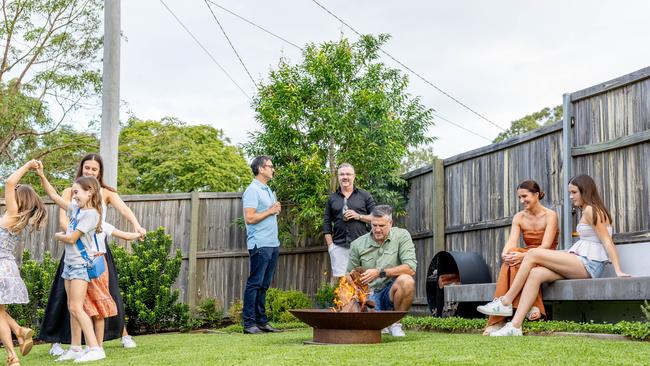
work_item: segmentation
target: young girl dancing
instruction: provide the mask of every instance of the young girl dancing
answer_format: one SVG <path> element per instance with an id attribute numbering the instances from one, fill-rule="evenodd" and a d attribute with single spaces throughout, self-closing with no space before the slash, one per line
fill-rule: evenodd
<path id="1" fill-rule="evenodd" d="M 19 366 L 20 364 L 13 346 L 12 331 L 16 336 L 19 342 L 22 355 L 26 355 L 32 348 L 32 339 L 33 331 L 28 328 L 20 327 L 12 317 L 6 312 L 6 304 L 24 304 L 29 302 L 27 290 L 19 271 L 13 252 L 15 247 L 18 243 L 19 236 L 26 227 L 30 230 L 39 229 L 45 224 L 47 217 L 47 212 L 41 200 L 30 186 L 17 184 L 29 170 L 34 170 L 38 168 L 37 160 L 31 160 L 7 178 L 5 185 L 5 198 L 6 212 L 0 219 L 0 338 L 8 355 L 6 365 L 11 366 Z"/>
<path id="2" fill-rule="evenodd" d="M 70 349 L 57 360 L 75 360 L 75 362 L 89 362 L 106 358 L 104 350 L 99 345 L 93 327 L 93 322 L 83 308 L 90 280 L 86 261 L 82 253 L 83 249 L 91 259 L 95 255 L 98 239 L 95 234 L 101 233 L 102 211 L 100 192 L 100 186 L 96 178 L 90 177 L 82 177 L 77 179 L 73 185 L 72 192 L 72 202 L 68 202 L 60 196 L 47 180 L 43 172 L 42 166 L 38 167 L 37 172 L 47 194 L 56 204 L 65 209 L 70 222 L 66 233 L 59 232 L 55 234 L 55 239 L 65 243 L 64 269 L 61 276 L 65 281 L 65 290 L 67 294 L 71 325 L 75 322 L 81 328 L 89 350 L 85 353 L 80 344 L 73 344 Z M 76 245 L 79 239 L 82 245 L 81 249 Z"/>

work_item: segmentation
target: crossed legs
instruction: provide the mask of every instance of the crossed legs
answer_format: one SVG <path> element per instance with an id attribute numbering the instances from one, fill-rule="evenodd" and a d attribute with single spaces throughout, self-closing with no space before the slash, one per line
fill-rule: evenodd
<path id="1" fill-rule="evenodd" d="M 525 255 L 518 272 L 510 288 L 502 298 L 501 302 L 505 305 L 510 305 L 516 296 L 521 292 L 519 305 L 512 319 L 512 325 L 517 328 L 520 328 L 527 313 L 530 309 L 536 298 L 542 284 L 546 282 L 552 282 L 562 278 L 581 279 L 590 277 L 580 259 L 574 254 L 560 251 L 545 249 L 535 248 L 528 251 Z"/>

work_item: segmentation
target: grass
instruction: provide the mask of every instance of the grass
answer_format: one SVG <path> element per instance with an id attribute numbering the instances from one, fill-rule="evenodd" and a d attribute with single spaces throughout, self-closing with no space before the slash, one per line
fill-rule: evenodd
<path id="1" fill-rule="evenodd" d="M 183 334 L 173 333 L 135 337 L 139 347 L 129 350 L 121 348 L 119 341 L 106 342 L 105 347 L 108 359 L 90 364 L 97 365 L 302 365 L 436 365 L 442 364 L 483 365 L 487 364 L 504 365 L 548 364 L 559 365 L 596 365 L 601 364 L 632 365 L 648 364 L 650 360 L 650 342 L 604 340 L 581 337 L 552 337 L 534 336 L 511 338 L 492 338 L 474 334 L 453 334 L 409 331 L 406 338 L 383 337 L 381 344 L 365 345 L 309 346 L 301 343 L 313 337 L 309 328 L 275 334 L 245 335 L 238 333 L 203 333 Z M 31 354 L 21 359 L 24 365 L 53 365 L 53 358 L 47 354 L 49 345 L 37 345 Z"/>

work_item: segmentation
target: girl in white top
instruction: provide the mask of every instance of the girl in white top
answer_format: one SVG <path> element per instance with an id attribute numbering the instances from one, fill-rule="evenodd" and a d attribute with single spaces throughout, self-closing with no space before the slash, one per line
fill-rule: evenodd
<path id="1" fill-rule="evenodd" d="M 573 279 L 583 279 L 599 277 L 606 263 L 611 262 L 618 277 L 629 276 L 621 270 L 619 259 L 611 235 L 612 217 L 604 206 L 593 179 L 586 175 L 579 175 L 570 180 L 568 190 L 573 204 L 583 212 L 577 228 L 581 239 L 566 252 L 535 248 L 528 251 L 524 257 L 520 268 L 508 292 L 503 296 L 485 305 L 478 307 L 478 311 L 489 315 L 512 316 L 512 300 L 521 291 L 519 305 L 511 321 L 502 328 L 490 334 L 492 336 L 522 336 L 521 326 L 525 316 L 532 305 L 542 284 L 566 278 Z"/>
<path id="2" fill-rule="evenodd" d="M 60 196 L 47 180 L 41 164 L 37 170 L 46 193 L 60 207 L 66 209 L 70 224 L 66 233 L 59 232 L 54 235 L 55 239 L 66 244 L 64 260 L 65 264 L 62 277 L 65 281 L 65 288 L 67 296 L 71 324 L 76 323 L 82 330 L 86 343 L 89 348 L 88 352 L 75 357 L 76 362 L 85 362 L 98 360 L 106 358 L 104 350 L 99 346 L 93 327 L 93 322 L 83 309 L 83 305 L 86 297 L 89 279 L 86 264 L 76 243 L 80 240 L 84 248 L 91 256 L 94 252 L 95 234 L 101 233 L 102 211 L 99 182 L 94 177 L 82 177 L 77 179 L 73 185 L 72 192 L 72 202 L 68 202 Z"/>

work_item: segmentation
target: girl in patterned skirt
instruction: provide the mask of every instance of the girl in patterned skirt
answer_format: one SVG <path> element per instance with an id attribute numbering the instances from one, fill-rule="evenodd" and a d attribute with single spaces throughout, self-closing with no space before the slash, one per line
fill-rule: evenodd
<path id="1" fill-rule="evenodd" d="M 39 229 L 46 223 L 47 213 L 42 201 L 30 186 L 17 184 L 29 170 L 36 170 L 40 163 L 32 159 L 7 178 L 5 185 L 5 199 L 6 211 L 0 219 L 0 338 L 8 355 L 6 365 L 11 366 L 20 366 L 19 360 L 13 346 L 12 331 L 16 336 L 20 345 L 21 354 L 26 355 L 31 349 L 33 331 L 28 328 L 20 327 L 12 317 L 6 312 L 6 304 L 24 304 L 29 302 L 27 290 L 19 271 L 13 252 L 19 240 L 19 236 L 26 227 L 30 230 Z"/>

